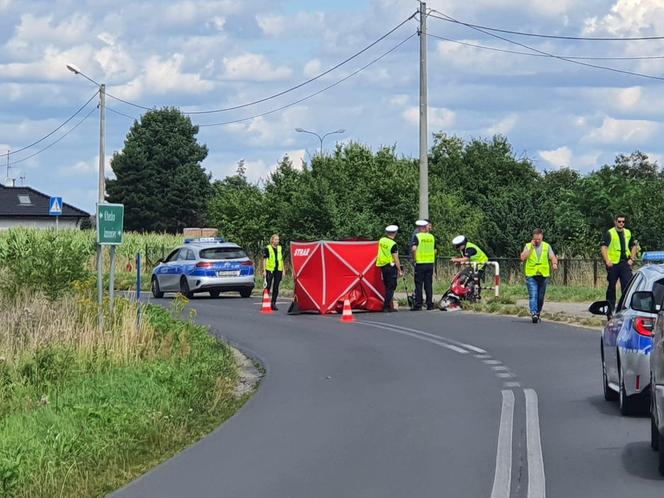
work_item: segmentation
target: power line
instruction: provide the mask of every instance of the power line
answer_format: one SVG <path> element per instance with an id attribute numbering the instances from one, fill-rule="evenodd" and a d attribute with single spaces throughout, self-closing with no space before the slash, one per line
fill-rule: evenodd
<path id="1" fill-rule="evenodd" d="M 295 101 L 266 112 L 235 120 L 222 122 L 197 125 L 200 127 L 205 127 L 218 126 L 232 124 L 241 122 L 272 114 L 293 106 L 310 99 L 338 85 L 356 75 L 382 59 L 399 48 L 415 36 L 418 33 L 413 33 L 393 47 L 376 58 L 372 60 L 363 66 L 337 81 L 315 92 Z"/>
<path id="2" fill-rule="evenodd" d="M 32 154 L 18 160 L 9 163 L 9 167 L 14 165 L 25 161 L 47 150 L 58 143 L 67 136 L 71 133 L 83 123 L 98 107 L 93 107 L 86 115 L 71 128 L 56 140 L 51 143 L 43 148 L 37 151 Z"/>
<path id="3" fill-rule="evenodd" d="M 427 36 L 441 40 L 453 43 L 470 47 L 498 52 L 521 55 L 546 58 L 551 56 L 542 54 L 504 49 L 466 42 L 438 35 L 427 33 Z M 562 56 L 556 55 L 556 57 L 564 57 L 568 59 L 579 60 L 649 60 L 664 59 L 664 55 L 654 56 L 595 56 Z"/>
<path id="4" fill-rule="evenodd" d="M 107 105 L 106 104 L 105 109 L 108 111 L 126 118 L 133 120 L 138 120 L 139 118 L 124 113 L 116 110 Z"/>
<path id="5" fill-rule="evenodd" d="M 9 155 L 13 155 L 19 153 L 36 145 L 47 139 L 62 128 L 81 112 L 98 94 L 97 90 L 85 103 L 68 118 L 56 128 L 41 138 L 35 141 L 30 144 L 15 150 L 9 152 Z"/>
<path id="6" fill-rule="evenodd" d="M 617 73 L 661 81 L 664 81 L 664 77 L 652 75 L 626 70 L 619 69 L 608 66 L 604 66 L 581 61 L 562 56 L 556 55 L 550 53 L 499 35 L 488 31 L 482 28 L 473 26 L 468 24 L 457 21 L 449 16 L 446 16 L 452 20 L 468 27 L 474 30 L 529 50 L 545 56 L 551 58 L 564 61 L 581 66 L 609 71 Z"/>
<path id="7" fill-rule="evenodd" d="M 277 98 L 300 88 L 319 79 L 351 61 L 370 49 L 376 45 L 403 26 L 405 24 L 415 17 L 416 12 L 383 35 L 359 51 L 317 75 L 305 81 L 269 96 L 265 97 L 246 103 L 223 108 L 208 110 L 182 112 L 186 115 L 194 115 L 218 113 L 241 109 L 271 100 Z M 145 110 L 151 110 L 152 108 L 140 105 L 117 97 L 107 92 L 108 96 L 123 103 Z"/>
<path id="8" fill-rule="evenodd" d="M 581 41 L 641 41 L 664 40 L 664 36 L 627 37 L 591 37 L 569 36 L 545 34 L 525 32 L 503 29 L 463 22 L 452 18 L 441 12 L 436 10 L 431 10 L 445 17 L 442 17 L 431 13 L 430 16 L 447 22 L 458 24 L 473 28 L 483 29 L 489 31 L 522 36 L 542 38 Z"/>

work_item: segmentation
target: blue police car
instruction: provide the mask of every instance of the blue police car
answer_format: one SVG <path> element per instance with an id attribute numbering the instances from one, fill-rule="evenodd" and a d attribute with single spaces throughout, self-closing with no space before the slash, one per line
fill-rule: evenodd
<path id="1" fill-rule="evenodd" d="M 648 264 L 658 262 L 654 257 L 657 253 L 644 253 L 643 260 L 646 265 L 634 274 L 627 288 L 623 293 L 616 307 L 615 313 L 609 319 L 601 334 L 601 353 L 604 396 L 606 400 L 618 400 L 621 413 L 625 415 L 637 412 L 645 412 L 649 405 L 651 389 L 650 374 L 650 356 L 653 346 L 653 331 L 664 293 L 664 264 Z M 591 313 L 604 314 L 608 309 L 608 301 L 599 301 L 590 306 Z"/>
<path id="2" fill-rule="evenodd" d="M 255 285 L 254 264 L 243 249 L 236 244 L 225 242 L 223 238 L 208 238 L 186 239 L 184 245 L 175 249 L 152 271 L 151 282 L 152 295 L 156 298 L 161 298 L 167 292 L 178 292 L 189 298 L 198 293 L 208 292 L 212 297 L 219 297 L 221 292 L 232 291 L 238 292 L 242 298 L 249 298 Z"/>

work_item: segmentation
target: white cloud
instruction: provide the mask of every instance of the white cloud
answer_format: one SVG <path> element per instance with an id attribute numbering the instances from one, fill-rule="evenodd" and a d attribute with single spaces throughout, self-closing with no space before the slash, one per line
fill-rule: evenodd
<path id="1" fill-rule="evenodd" d="M 288 16 L 269 14 L 260 14 L 256 16 L 256 21 L 259 27 L 265 35 L 274 37 L 288 34 L 296 36 L 301 36 L 302 34 L 319 33 L 325 29 L 325 14 L 318 12 L 298 12 L 297 14 Z"/>
<path id="2" fill-rule="evenodd" d="M 242 2 L 237 2 L 233 0 L 225 0 L 197 1 L 187 0 L 169 4 L 160 15 L 162 22 L 172 25 L 181 26 L 193 25 L 203 22 L 211 20 L 216 29 L 222 29 L 225 22 L 225 15 L 237 13 L 242 9 Z"/>
<path id="3" fill-rule="evenodd" d="M 71 17 L 59 23 L 53 22 L 53 15 L 38 17 L 31 14 L 22 15 L 19 24 L 16 28 L 14 36 L 6 43 L 6 47 L 11 54 L 18 55 L 39 52 L 46 46 L 57 45 L 65 47 L 83 43 L 90 38 L 91 22 L 87 15 L 80 13 L 74 13 Z"/>
<path id="4" fill-rule="evenodd" d="M 634 145 L 643 143 L 654 136 L 662 128 L 657 122 L 644 120 L 621 120 L 608 117 L 605 117 L 600 127 L 592 130 L 584 136 L 582 140 L 591 143 L 610 144 L 617 143 L 630 144 Z"/>
<path id="5" fill-rule="evenodd" d="M 59 170 L 60 175 L 79 177 L 81 176 L 98 178 L 99 164 L 99 155 L 96 155 L 94 158 L 86 160 L 79 160 L 61 167 Z M 105 160 L 105 177 L 115 177 L 111 168 L 111 163 L 112 155 L 106 155 Z"/>
<path id="6" fill-rule="evenodd" d="M 290 77 L 292 72 L 288 67 L 284 66 L 274 67 L 268 59 L 263 55 L 248 52 L 237 56 L 223 58 L 224 70 L 223 77 L 230 80 L 245 81 L 270 81 L 286 79 Z"/>
<path id="7" fill-rule="evenodd" d="M 640 35 L 657 31 L 661 24 L 660 20 L 664 18 L 664 4 L 659 0 L 617 0 L 605 16 L 594 16 L 587 19 L 585 23 L 585 34 L 608 33 L 615 35 Z"/>
<path id="8" fill-rule="evenodd" d="M 312 59 L 305 64 L 304 68 L 303 73 L 306 77 L 310 78 L 317 75 L 321 73 L 322 69 L 322 65 L 320 59 Z"/>
<path id="9" fill-rule="evenodd" d="M 436 131 L 450 128 L 455 125 L 456 118 L 456 114 L 451 110 L 444 108 L 438 108 L 429 106 L 428 111 L 428 124 L 431 131 Z M 409 124 L 415 126 L 419 125 L 420 114 L 419 113 L 419 107 L 415 106 L 411 106 L 403 111 L 402 116 Z"/>
<path id="10" fill-rule="evenodd" d="M 572 160 L 573 154 L 571 150 L 567 146 L 563 146 L 553 150 L 543 150 L 537 151 L 540 157 L 551 165 L 557 168 L 568 167 L 572 165 Z"/>
<path id="11" fill-rule="evenodd" d="M 397 107 L 402 107 L 406 105 L 409 101 L 409 96 L 405 94 L 400 94 L 390 97 L 390 98 L 388 102 L 390 106 Z"/>
<path id="12" fill-rule="evenodd" d="M 518 121 L 518 114 L 511 114 L 509 115 L 488 128 L 487 129 L 487 135 L 494 135 L 499 134 L 505 136 L 513 130 Z"/>

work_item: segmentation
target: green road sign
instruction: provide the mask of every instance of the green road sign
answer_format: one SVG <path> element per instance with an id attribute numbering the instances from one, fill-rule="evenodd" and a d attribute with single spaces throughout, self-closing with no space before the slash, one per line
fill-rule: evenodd
<path id="1" fill-rule="evenodd" d="M 123 229 L 124 207 L 122 204 L 97 204 L 97 243 L 103 245 L 118 245 L 123 243 Z"/>

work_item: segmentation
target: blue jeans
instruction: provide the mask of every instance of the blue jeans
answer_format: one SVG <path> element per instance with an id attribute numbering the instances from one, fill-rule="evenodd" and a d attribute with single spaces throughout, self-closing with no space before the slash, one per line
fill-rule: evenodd
<path id="1" fill-rule="evenodd" d="M 527 277 L 526 280 L 529 296 L 529 306 L 531 314 L 539 314 L 542 309 L 548 280 L 549 279 L 541 276 L 534 277 Z"/>

